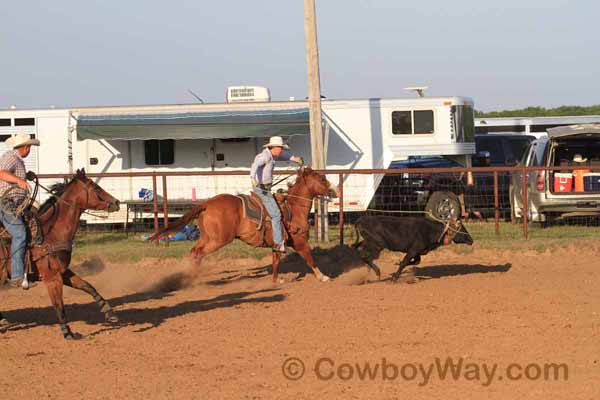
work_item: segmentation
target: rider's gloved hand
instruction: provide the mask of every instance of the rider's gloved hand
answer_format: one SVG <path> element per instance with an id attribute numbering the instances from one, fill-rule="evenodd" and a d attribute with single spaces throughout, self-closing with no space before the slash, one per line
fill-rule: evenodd
<path id="1" fill-rule="evenodd" d="M 36 175 L 33 171 L 27 171 L 25 178 L 26 180 L 33 181 L 35 180 L 37 176 Z"/>
<path id="2" fill-rule="evenodd" d="M 252 187 L 254 188 L 258 187 L 259 183 L 256 179 L 252 178 L 251 177 Z"/>
<path id="3" fill-rule="evenodd" d="M 295 157 L 295 159 L 296 163 L 302 166 L 303 164 L 304 166 L 304 161 L 302 157 Z"/>

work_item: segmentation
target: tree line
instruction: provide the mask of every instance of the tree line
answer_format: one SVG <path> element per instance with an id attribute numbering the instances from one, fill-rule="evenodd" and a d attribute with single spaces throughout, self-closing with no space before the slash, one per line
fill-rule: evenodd
<path id="1" fill-rule="evenodd" d="M 594 115 L 600 115 L 600 103 L 599 105 L 585 106 L 562 106 L 555 108 L 533 107 L 527 107 L 522 109 L 485 112 L 477 110 L 475 112 L 475 118 L 482 118 L 505 117 L 536 117 L 569 116 Z"/>

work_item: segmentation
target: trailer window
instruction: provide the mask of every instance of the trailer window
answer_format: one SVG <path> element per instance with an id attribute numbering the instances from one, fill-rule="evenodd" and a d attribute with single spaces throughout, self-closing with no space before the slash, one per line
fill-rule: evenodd
<path id="1" fill-rule="evenodd" d="M 14 122 L 15 126 L 34 126 L 35 124 L 35 119 L 33 118 L 15 118 Z"/>
<path id="2" fill-rule="evenodd" d="M 11 126 L 11 119 L 9 118 L 4 118 L 0 119 L 0 126 Z"/>
<path id="3" fill-rule="evenodd" d="M 412 134 L 412 128 L 411 111 L 393 111 L 392 114 L 392 134 Z"/>
<path id="4" fill-rule="evenodd" d="M 145 161 L 147 165 L 169 165 L 174 163 L 174 139 L 167 139 L 165 140 L 148 140 L 144 141 L 145 153 Z"/>
<path id="5" fill-rule="evenodd" d="M 434 125 L 433 110 L 423 110 L 421 111 L 414 111 L 414 134 L 430 134 L 434 133 Z"/>
<path id="6" fill-rule="evenodd" d="M 474 125 L 474 111 L 472 106 L 468 105 L 460 105 L 456 106 L 452 106 L 451 111 L 452 121 L 457 143 L 470 142 L 474 141 L 475 128 Z M 489 128 L 486 128 L 488 132 L 494 131 L 493 127 Z"/>
<path id="7" fill-rule="evenodd" d="M 433 110 L 420 110 L 416 111 L 392 111 L 392 134 L 397 135 L 424 134 L 430 134 L 434 133 L 434 115 Z"/>

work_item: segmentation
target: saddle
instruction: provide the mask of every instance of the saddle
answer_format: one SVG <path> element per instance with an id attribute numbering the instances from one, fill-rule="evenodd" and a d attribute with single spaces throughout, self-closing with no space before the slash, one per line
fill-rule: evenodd
<path id="1" fill-rule="evenodd" d="M 23 218 L 25 222 L 27 235 L 27 242 L 29 247 L 36 244 L 41 244 L 43 241 L 43 231 L 42 226 L 37 213 L 37 209 L 31 208 L 33 209 L 28 210 L 23 213 Z M 9 242 L 12 237 L 8 231 L 4 227 L 0 221 L 0 240 L 4 241 L 8 240 Z"/>
<path id="2" fill-rule="evenodd" d="M 240 194 L 236 196 L 242 201 L 243 217 L 253 222 L 257 226 L 256 230 L 259 231 L 263 229 L 266 224 L 270 226 L 271 218 L 266 208 L 260 198 L 252 191 L 250 195 Z M 274 194 L 276 200 L 281 210 L 284 229 L 284 239 L 288 239 L 287 229 L 286 228 L 291 220 L 291 212 L 285 204 L 285 199 L 283 195 L 278 194 Z"/>
<path id="3" fill-rule="evenodd" d="M 32 248 L 40 245 L 43 241 L 43 231 L 41 223 L 39 220 L 36 209 L 32 209 L 23 213 L 23 217 L 26 225 L 27 239 L 27 243 L 25 259 L 25 271 L 29 274 L 27 275 L 37 274 L 37 271 L 34 271 L 32 255 Z M 11 255 L 11 241 L 12 237 L 8 231 L 4 227 L 0 221 L 0 285 L 3 285 L 8 278 L 8 270 L 7 266 Z"/>

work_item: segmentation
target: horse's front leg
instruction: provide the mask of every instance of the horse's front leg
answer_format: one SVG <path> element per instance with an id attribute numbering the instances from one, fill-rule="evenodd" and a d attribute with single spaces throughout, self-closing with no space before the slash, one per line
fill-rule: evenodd
<path id="1" fill-rule="evenodd" d="M 64 284 L 75 289 L 81 290 L 89 294 L 94 300 L 100 309 L 100 311 L 104 314 L 106 322 L 113 324 L 120 322 L 118 318 L 113 311 L 110 305 L 97 291 L 93 286 L 72 271 L 68 269 L 62 274 L 62 279 Z"/>
<path id="2" fill-rule="evenodd" d="M 331 280 L 327 275 L 323 274 L 317 266 L 312 256 L 311 249 L 309 245 L 305 241 L 299 242 L 294 241 L 294 248 L 303 258 L 313 271 L 316 277 L 319 281 L 324 282 Z"/>
<path id="3" fill-rule="evenodd" d="M 272 261 L 272 281 L 274 284 L 278 283 L 278 277 L 279 267 L 281 259 L 281 253 L 274 251 L 273 250 Z"/>
<path id="4" fill-rule="evenodd" d="M 54 271 L 50 274 L 44 276 L 44 282 L 46 286 L 52 303 L 55 309 L 63 337 L 70 340 L 75 338 L 75 337 L 66 322 L 66 318 L 63 299 L 63 282 L 60 274 Z"/>

